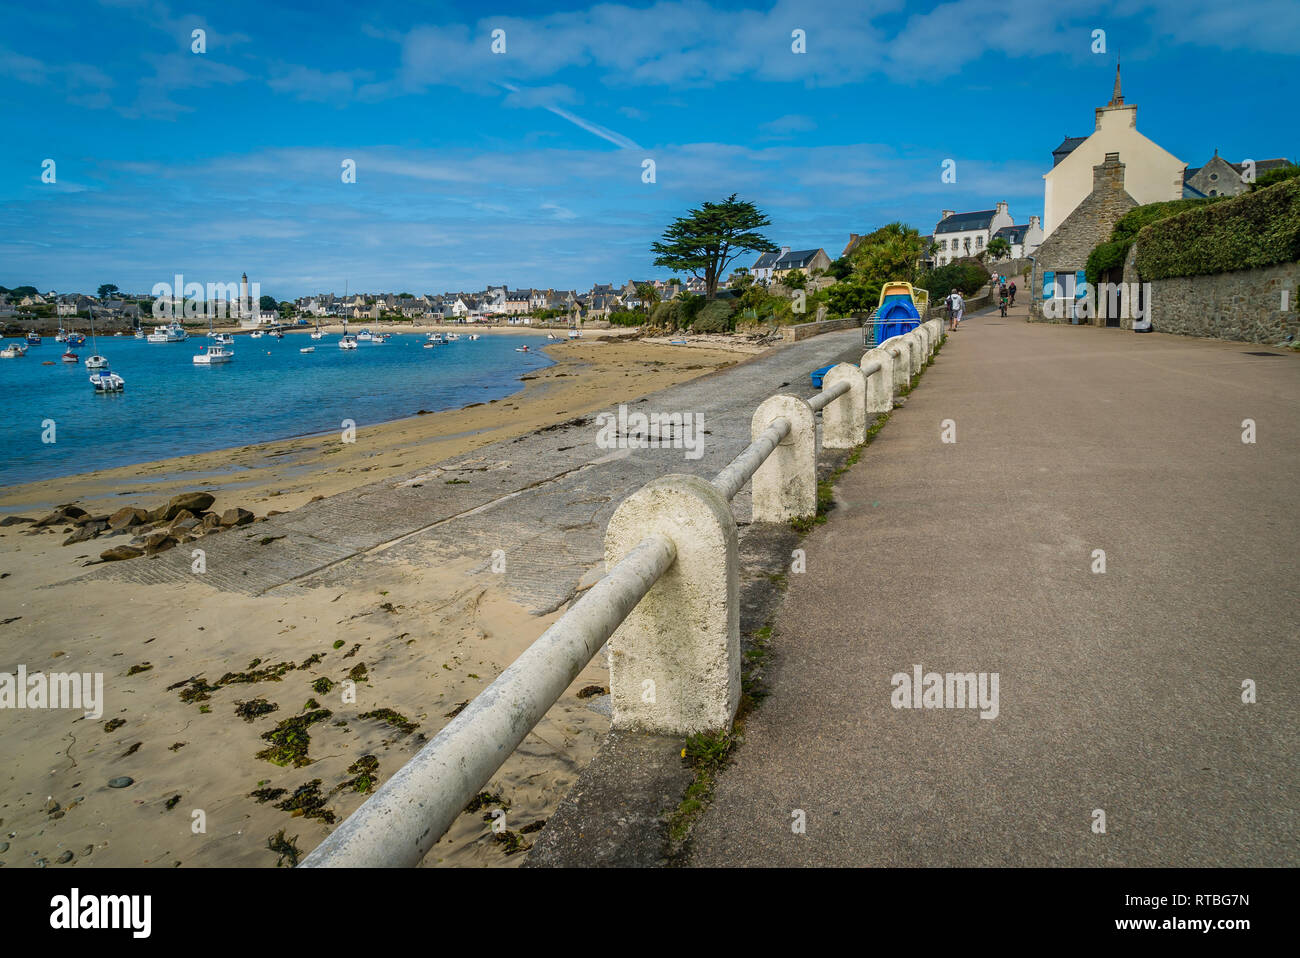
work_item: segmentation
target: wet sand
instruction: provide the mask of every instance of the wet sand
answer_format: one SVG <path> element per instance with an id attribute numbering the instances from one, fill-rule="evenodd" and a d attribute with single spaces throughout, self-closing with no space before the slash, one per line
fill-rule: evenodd
<path id="1" fill-rule="evenodd" d="M 80 709 L 0 710 L 6 758 L 0 780 L 0 857 L 5 867 L 214 866 L 274 867 L 307 852 L 394 772 L 562 613 L 535 617 L 493 586 L 490 575 L 438 561 L 377 561 L 361 567 L 345 587 L 287 589 L 256 597 L 221 592 L 199 581 L 179 587 L 69 578 L 120 537 L 63 546 L 65 526 L 32 535 L 24 524 L 0 528 L 0 671 L 103 673 L 105 703 L 98 719 L 85 718 Z M 706 373 L 745 358 L 729 351 L 586 340 L 549 347 L 558 364 L 531 374 L 522 393 L 485 406 L 411 418 L 358 431 L 358 443 L 342 444 L 338 435 L 290 440 L 8 488 L 0 498 L 4 512 L 38 516 L 44 506 L 76 501 L 95 512 L 130 504 L 153 508 L 178 492 L 206 490 L 218 498 L 213 509 L 281 510 L 590 412 Z M 577 693 L 609 685 L 603 656 L 598 656 L 486 787 L 497 799 L 462 815 L 426 859 L 426 866 L 510 866 L 522 862 L 531 832 L 557 804 L 604 737 L 608 720 Z M 490 820 L 503 809 L 506 832 L 494 835 Z"/>

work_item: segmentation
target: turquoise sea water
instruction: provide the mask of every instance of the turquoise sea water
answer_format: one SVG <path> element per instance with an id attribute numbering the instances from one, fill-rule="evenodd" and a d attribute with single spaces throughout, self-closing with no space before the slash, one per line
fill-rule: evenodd
<path id="1" fill-rule="evenodd" d="M 129 337 L 99 337 L 98 348 L 126 383 L 123 394 L 95 394 L 83 361 L 94 352 L 91 340 L 77 350 L 81 361 L 75 366 L 59 361 L 65 347 L 48 336 L 22 358 L 0 359 L 0 389 L 7 427 L 0 435 L 0 487 L 71 474 L 244 445 L 339 430 L 342 420 L 353 419 L 359 428 L 416 414 L 420 410 L 439 411 L 502 398 L 522 389 L 521 375 L 553 363 L 540 350 L 547 342 L 538 336 L 485 334 L 475 342 L 467 338 L 434 348 L 423 348 L 424 334 L 396 335 L 382 346 L 361 342 L 357 350 L 340 350 L 336 334 L 315 341 L 302 332 L 280 338 L 236 336 L 232 363 L 207 367 L 194 364 L 191 359 L 208 340 L 205 333 L 180 343 L 152 344 Z M 54 443 L 42 442 L 44 420 L 55 421 Z M 522 354 L 515 349 L 527 343 L 532 351 Z M 314 345 L 312 354 L 298 351 Z"/>

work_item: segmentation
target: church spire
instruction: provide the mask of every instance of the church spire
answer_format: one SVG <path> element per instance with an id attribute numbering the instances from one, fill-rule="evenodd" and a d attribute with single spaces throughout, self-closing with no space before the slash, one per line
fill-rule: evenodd
<path id="1" fill-rule="evenodd" d="M 1112 98 L 1108 106 L 1115 106 L 1123 105 L 1124 100 L 1121 89 L 1120 62 L 1117 56 L 1116 73 Z"/>

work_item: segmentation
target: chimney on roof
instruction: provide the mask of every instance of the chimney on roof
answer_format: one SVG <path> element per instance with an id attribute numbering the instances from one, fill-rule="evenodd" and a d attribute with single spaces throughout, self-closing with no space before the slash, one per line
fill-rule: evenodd
<path id="1" fill-rule="evenodd" d="M 1040 217 L 1036 215 L 1031 215 L 1029 219 L 1029 227 L 1032 229 L 1036 228 L 1040 228 Z"/>
<path id="2" fill-rule="evenodd" d="M 782 246 L 780 249 L 782 257 L 790 252 L 790 246 Z"/>
<path id="3" fill-rule="evenodd" d="M 1008 207 L 1008 203 L 1005 201 L 1001 201 L 996 204 L 996 213 L 1007 213 Z"/>
<path id="4" fill-rule="evenodd" d="M 951 210 L 941 210 L 941 220 L 946 219 L 953 215 L 955 211 Z"/>

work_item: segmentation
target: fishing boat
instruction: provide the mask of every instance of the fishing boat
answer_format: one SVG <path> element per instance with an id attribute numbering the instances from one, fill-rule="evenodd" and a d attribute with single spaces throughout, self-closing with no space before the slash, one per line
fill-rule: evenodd
<path id="1" fill-rule="evenodd" d="M 7 346 L 0 350 L 0 358 L 20 358 L 25 356 L 27 347 L 20 343 L 15 343 Z"/>
<path id="2" fill-rule="evenodd" d="M 37 346 L 41 345 L 42 340 L 40 335 L 34 331 L 29 331 L 25 337 L 26 346 Z"/>
<path id="3" fill-rule="evenodd" d="M 438 346 L 447 344 L 447 340 L 442 333 L 429 333 L 427 336 L 427 340 L 426 345 Z"/>
<path id="4" fill-rule="evenodd" d="M 88 378 L 97 393 L 105 393 L 120 392 L 124 390 L 124 381 L 121 376 L 106 369 L 93 371 Z"/>
<path id="5" fill-rule="evenodd" d="M 98 353 L 97 344 L 93 319 L 93 307 L 90 310 L 90 320 L 92 340 L 92 346 L 94 351 L 93 355 L 87 358 L 85 362 L 86 368 L 90 370 L 108 370 L 108 362 L 106 358 Z"/>
<path id="6" fill-rule="evenodd" d="M 458 334 L 452 333 L 446 333 L 445 336 L 445 340 L 448 342 L 458 341 L 460 338 Z"/>
<path id="7" fill-rule="evenodd" d="M 55 336 L 55 341 L 62 343 L 66 341 L 67 336 L 65 331 L 61 326 Z"/>
<path id="8" fill-rule="evenodd" d="M 155 327 L 155 331 L 146 337 L 146 341 L 150 343 L 163 343 L 182 342 L 189 338 L 184 328 L 177 322 L 173 321 L 171 323 Z"/>
<path id="9" fill-rule="evenodd" d="M 207 335 L 217 345 L 229 346 L 234 344 L 234 338 L 232 334 L 211 332 Z"/>
<path id="10" fill-rule="evenodd" d="M 140 326 L 136 326 L 134 330 L 133 338 L 138 339 L 144 339 L 146 338 L 145 334 L 143 330 Z"/>
<path id="11" fill-rule="evenodd" d="M 79 356 L 69 348 L 62 354 L 61 358 L 62 362 L 70 364 L 75 364 L 79 363 Z"/>
<path id="12" fill-rule="evenodd" d="M 85 345 L 85 335 L 80 333 L 71 332 L 66 335 L 65 341 L 68 348 L 75 348 Z"/>
<path id="13" fill-rule="evenodd" d="M 255 330 L 250 334 L 250 338 L 263 338 L 266 334 L 261 330 Z"/>
<path id="14" fill-rule="evenodd" d="M 213 344 L 201 347 L 199 353 L 192 357 L 193 364 L 201 365 L 212 365 L 228 363 L 233 360 L 233 351 L 222 345 Z"/>
<path id="15" fill-rule="evenodd" d="M 364 327 L 356 336 L 357 342 L 371 342 L 374 340 L 374 336 L 370 330 Z"/>

